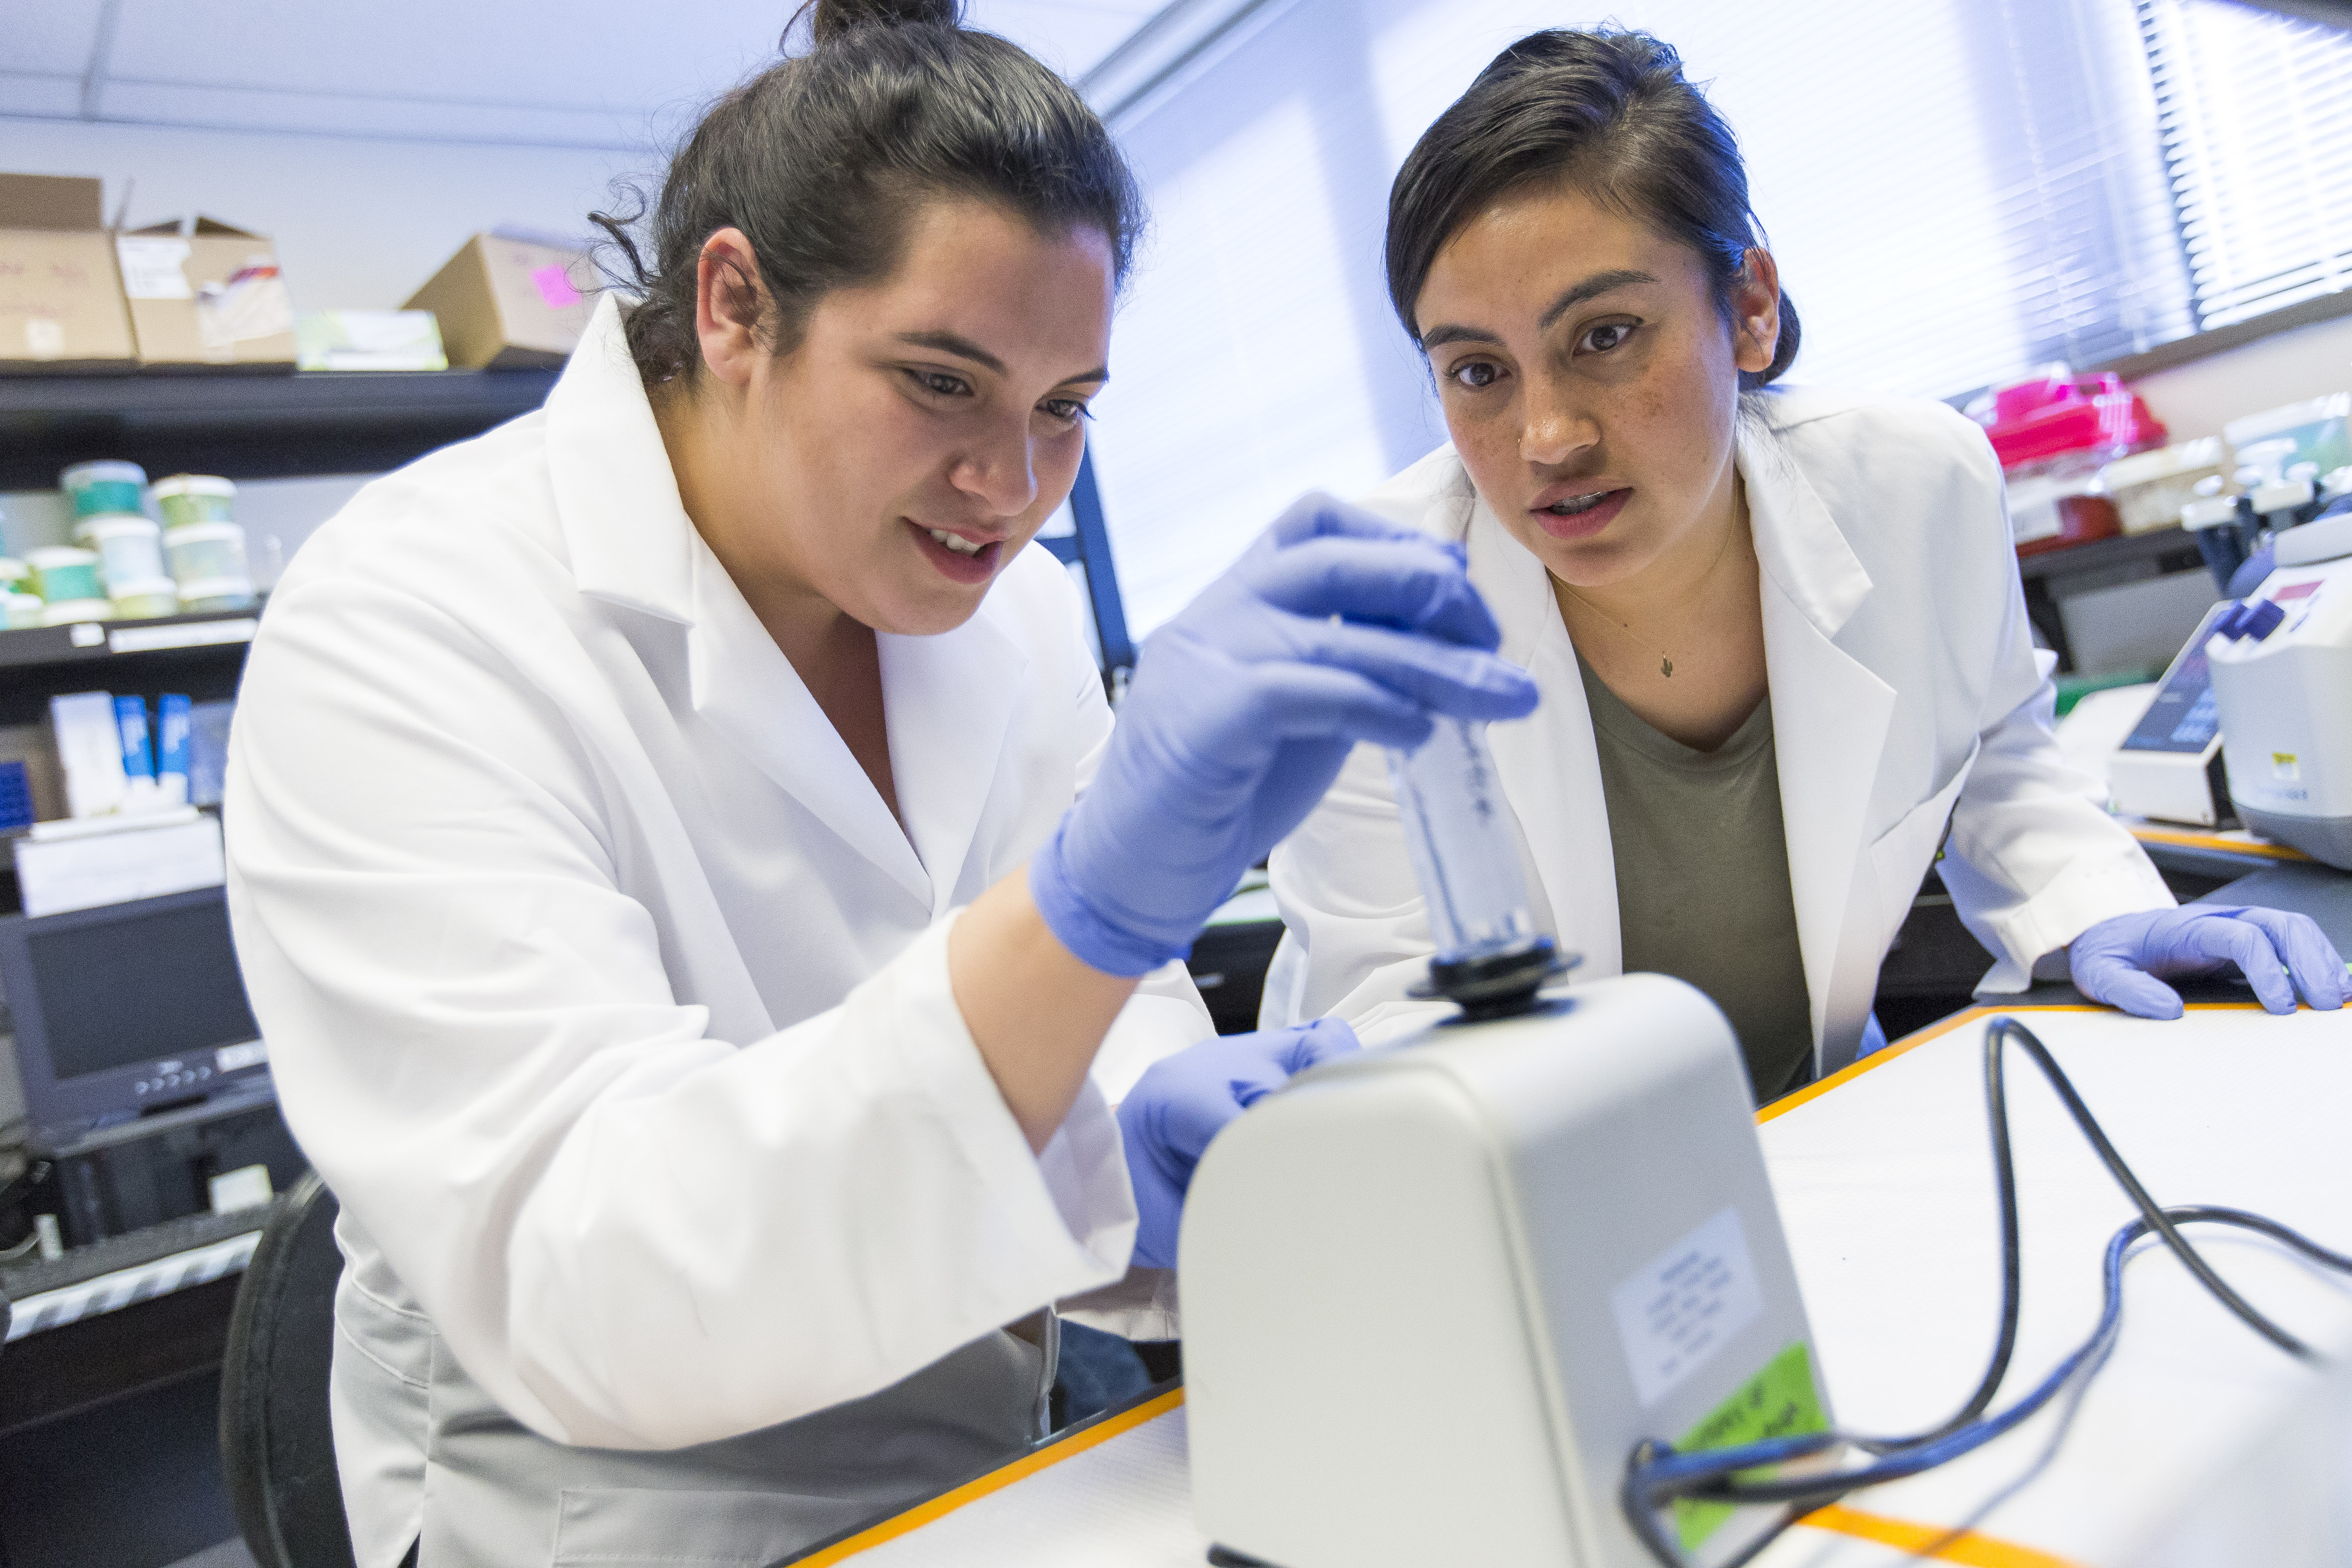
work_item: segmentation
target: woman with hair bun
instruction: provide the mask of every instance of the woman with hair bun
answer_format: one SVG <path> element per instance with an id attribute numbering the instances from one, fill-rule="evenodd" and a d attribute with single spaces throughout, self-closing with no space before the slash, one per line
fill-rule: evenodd
<path id="1" fill-rule="evenodd" d="M 1168 1338 L 1155 1294 L 1192 1160 L 1243 1104 L 1351 1040 L 1335 1023 L 1217 1040 L 1178 959 L 1235 881 L 1311 806 L 1356 741 L 1416 743 L 1437 714 L 1519 714 L 1535 700 L 1452 552 L 1325 500 L 1302 502 L 1150 644 L 1115 731 L 1066 573 L 1030 540 L 1072 486 L 1139 210 L 1108 132 L 1067 85 L 1008 42 L 959 27 L 951 0 L 819 0 L 812 45 L 725 96 L 677 152 L 646 228 L 634 307 L 605 299 L 544 409 L 371 484 L 308 544 L 278 586 L 245 673 L 225 812 L 238 954 L 291 1127 L 341 1205 L 332 1409 L 346 1510 L 359 1564 L 769 1563 L 1018 1452 L 1039 1435 L 1060 1341 L 1054 1303 L 1087 1296 L 1097 1326 Z"/>
<path id="2" fill-rule="evenodd" d="M 2031 645 L 1997 463 L 1980 429 L 1946 406 L 1772 386 L 1798 353 L 1798 321 L 1752 211 L 1738 143 L 1665 44 L 1635 31 L 1541 32 L 1507 47 L 1423 136 L 1393 183 L 1386 252 L 1391 303 L 1432 373 L 1453 441 L 1362 500 L 1367 509 L 1466 547 L 1472 575 L 1546 699 L 1533 721 L 1496 730 L 1491 745 L 1536 890 L 1587 976 L 1644 969 L 1682 976 L 1713 997 L 1736 1030 L 1759 1102 L 1778 1097 L 1884 1043 L 1871 1009 L 1880 966 L 1932 863 L 1968 927 L 1998 959 L 1984 989 L 2021 991 L 2037 963 L 2063 953 L 2083 993 L 2146 1016 L 2179 1016 L 2180 998 L 2158 978 L 2239 964 L 2272 1011 L 2342 1005 L 2345 967 L 2310 920 L 2252 908 L 2180 910 L 2141 849 L 2105 812 L 2099 783 L 2067 767 L 2051 738 L 2051 660 Z M 1373 1040 L 1405 1027 L 1427 1008 L 1404 997 L 1431 946 L 1381 758 L 1367 752 L 1271 863 L 1287 929 L 1261 1020 L 1335 1016 Z"/>

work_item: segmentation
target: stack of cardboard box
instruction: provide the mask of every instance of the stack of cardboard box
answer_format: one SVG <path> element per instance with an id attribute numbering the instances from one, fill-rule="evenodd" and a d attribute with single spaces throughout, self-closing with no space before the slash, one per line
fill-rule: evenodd
<path id="1" fill-rule="evenodd" d="M 294 312 L 274 247 L 268 237 L 204 216 L 120 232 L 105 226 L 98 179 L 0 174 L 0 374 L 244 371 L 291 372 L 298 361 Z M 566 361 L 593 310 L 595 280 L 580 251 L 490 234 L 475 235 L 404 308 L 434 312 L 451 365 L 470 368 L 555 367 Z"/>

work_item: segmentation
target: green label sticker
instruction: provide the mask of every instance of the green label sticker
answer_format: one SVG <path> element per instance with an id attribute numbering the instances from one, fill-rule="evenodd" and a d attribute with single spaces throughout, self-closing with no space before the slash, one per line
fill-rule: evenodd
<path id="1" fill-rule="evenodd" d="M 1816 1396 L 1808 1345 L 1802 1341 L 1792 1343 L 1687 1432 L 1676 1446 L 1681 1452 L 1712 1449 L 1827 1430 L 1829 1425 Z M 1675 1500 L 1672 1507 L 1684 1552 L 1695 1551 L 1733 1516 L 1739 1504 Z M 1741 1473 L 1739 1479 L 1768 1479 L 1773 1472 L 1773 1467 Z"/>

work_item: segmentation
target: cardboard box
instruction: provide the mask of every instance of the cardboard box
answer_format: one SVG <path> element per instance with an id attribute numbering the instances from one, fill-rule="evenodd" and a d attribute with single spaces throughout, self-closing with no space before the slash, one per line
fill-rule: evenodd
<path id="1" fill-rule="evenodd" d="M 135 348 L 110 237 L 104 231 L 100 180 L 0 174 L 0 374 L 126 372 L 135 368 Z"/>
<path id="2" fill-rule="evenodd" d="M 596 282 L 585 253 L 485 233 L 474 236 L 403 308 L 434 312 L 450 365 L 467 368 L 559 368 L 565 363 L 593 314 Z"/>
<path id="3" fill-rule="evenodd" d="M 142 369 L 215 371 L 229 368 L 290 373 L 298 361 L 291 301 L 268 238 L 202 216 L 184 225 L 178 221 L 116 234 L 115 248 Z"/>

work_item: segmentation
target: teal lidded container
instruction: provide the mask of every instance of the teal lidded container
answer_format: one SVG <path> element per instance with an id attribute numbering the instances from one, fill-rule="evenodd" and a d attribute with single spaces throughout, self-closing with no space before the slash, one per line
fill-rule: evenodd
<path id="1" fill-rule="evenodd" d="M 59 477 L 59 487 L 68 494 L 77 518 L 110 513 L 141 514 L 147 479 L 143 468 L 126 461 L 100 460 L 76 465 L 64 469 Z"/>

